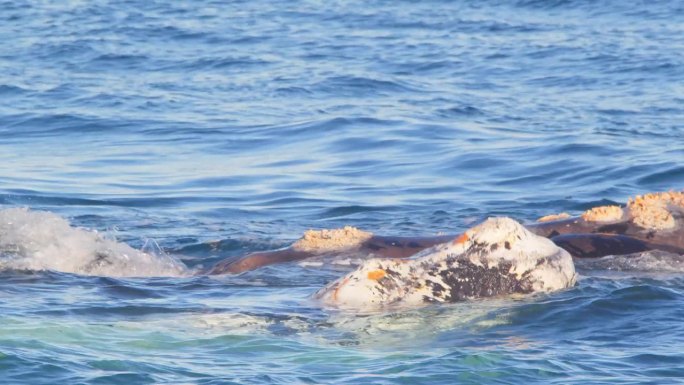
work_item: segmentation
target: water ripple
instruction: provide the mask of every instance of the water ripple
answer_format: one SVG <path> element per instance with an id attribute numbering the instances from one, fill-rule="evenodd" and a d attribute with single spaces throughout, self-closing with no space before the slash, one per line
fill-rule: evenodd
<path id="1" fill-rule="evenodd" d="M 630 195 L 684 187 L 682 131 L 683 27 L 677 21 L 684 13 L 680 2 L 627 3 L 616 0 L 527 0 L 317 3 L 108 1 L 64 2 L 50 0 L 39 3 L 0 1 L 0 114 L 0 209 L 21 206 L 50 212 L 136 248 L 175 255 L 192 269 L 202 270 L 223 259 L 286 246 L 308 229 L 354 225 L 379 233 L 402 235 L 455 233 L 491 215 L 509 215 L 526 222 L 553 212 L 579 212 L 598 204 L 623 204 Z M 578 265 L 583 275 L 576 288 L 549 296 L 425 308 L 420 311 L 358 316 L 328 312 L 311 301 L 309 295 L 350 268 L 341 264 L 287 264 L 229 277 L 107 278 L 44 271 L 4 270 L 0 273 L 0 368 L 5 383 L 441 383 L 670 383 L 682 376 L 682 283 L 678 258 L 666 259 L 667 272 L 653 268 L 654 258 Z M 51 241 L 50 232 L 27 242 Z"/>

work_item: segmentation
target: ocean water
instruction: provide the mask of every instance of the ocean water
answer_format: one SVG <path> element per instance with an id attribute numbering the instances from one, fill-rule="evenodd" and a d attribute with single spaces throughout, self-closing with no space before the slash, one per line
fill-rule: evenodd
<path id="1" fill-rule="evenodd" d="M 408 1 L 69 1 L 0 1 L 0 362 L 0 382 L 4 384 L 472 384 L 660 384 L 684 382 L 684 262 L 650 254 L 637 261 L 595 262 L 577 266 L 581 277 L 575 287 L 558 293 L 360 315 L 321 307 L 310 295 L 350 269 L 343 265 L 283 264 L 235 276 L 206 277 L 192 274 L 223 259 L 287 245 L 308 229 L 351 225 L 387 235 L 456 233 L 490 216 L 509 216 L 526 223 L 546 214 L 565 211 L 576 214 L 596 204 L 625 202 L 633 194 L 684 188 L 684 5 L 677 1 L 560 0 Z M 110 264 L 90 263 L 97 251 L 119 256 Z"/>

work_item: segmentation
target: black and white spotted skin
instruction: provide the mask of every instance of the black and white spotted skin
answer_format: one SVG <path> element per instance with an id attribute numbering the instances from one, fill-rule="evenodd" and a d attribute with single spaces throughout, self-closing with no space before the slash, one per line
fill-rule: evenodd
<path id="1" fill-rule="evenodd" d="M 412 306 L 434 302 L 452 302 L 513 294 L 524 294 L 559 290 L 575 285 L 576 275 L 571 256 L 548 239 L 535 235 L 510 218 L 491 218 L 481 224 L 467 231 L 455 240 L 435 246 L 417 254 L 412 259 L 376 259 L 368 260 L 353 272 L 335 281 L 318 292 L 315 296 L 327 304 L 341 307 L 376 308 L 394 304 Z"/>

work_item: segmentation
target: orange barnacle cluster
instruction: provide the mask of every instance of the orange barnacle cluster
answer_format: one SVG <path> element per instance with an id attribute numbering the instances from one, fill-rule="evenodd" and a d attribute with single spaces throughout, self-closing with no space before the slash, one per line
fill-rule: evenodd
<path id="1" fill-rule="evenodd" d="M 669 208 L 671 206 L 676 206 L 684 208 L 684 192 L 668 191 L 670 192 L 650 193 L 646 194 L 629 199 L 628 204 L 629 211 L 635 224 L 645 228 L 657 230 L 662 229 L 670 229 L 675 227 L 675 220 Z"/>

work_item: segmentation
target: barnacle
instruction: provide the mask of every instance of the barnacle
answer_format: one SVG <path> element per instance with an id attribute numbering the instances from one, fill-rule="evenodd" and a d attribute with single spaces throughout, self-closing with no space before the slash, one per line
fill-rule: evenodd
<path id="1" fill-rule="evenodd" d="M 611 206 L 602 206 L 593 208 L 588 210 L 584 212 L 581 216 L 584 220 L 594 222 L 612 222 L 620 220 L 623 216 L 623 210 L 618 206 L 613 205 Z"/>
<path id="2" fill-rule="evenodd" d="M 302 238 L 295 242 L 292 246 L 295 250 L 311 252 L 326 252 L 346 250 L 357 247 L 372 237 L 372 233 L 363 231 L 351 226 L 344 226 L 346 227 L 335 229 L 311 230 L 305 232 Z"/>
<path id="3" fill-rule="evenodd" d="M 568 213 L 564 212 L 563 213 L 547 215 L 537 219 L 537 222 L 548 222 L 553 221 L 570 218 L 571 217 Z"/>
<path id="4" fill-rule="evenodd" d="M 670 208 L 672 206 L 684 208 L 684 193 L 680 192 L 670 191 L 668 192 L 650 193 L 637 196 L 629 200 L 627 206 L 635 224 L 644 228 L 657 230 L 674 228 L 676 224 Z"/>

